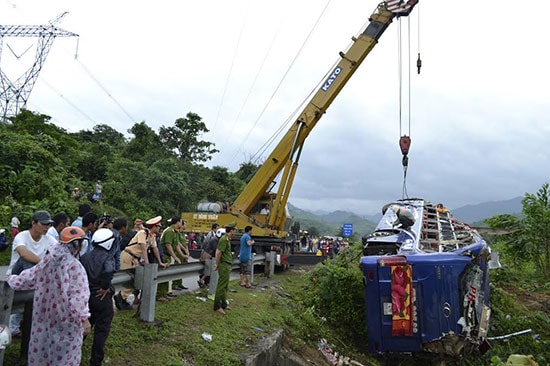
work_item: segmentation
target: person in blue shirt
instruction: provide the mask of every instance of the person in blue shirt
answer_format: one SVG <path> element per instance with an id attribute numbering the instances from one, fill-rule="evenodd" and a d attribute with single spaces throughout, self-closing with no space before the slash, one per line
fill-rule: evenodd
<path id="1" fill-rule="evenodd" d="M 79 209 L 78 217 L 72 222 L 71 226 L 76 226 L 82 228 L 82 220 L 84 216 L 88 213 L 92 211 L 91 206 L 85 203 L 79 205 Z"/>
<path id="2" fill-rule="evenodd" d="M 4 251 L 7 249 L 8 245 L 7 238 L 5 233 L 5 229 L 0 229 L 0 251 Z"/>
<path id="3" fill-rule="evenodd" d="M 240 240 L 240 252 L 239 256 L 240 264 L 240 284 L 242 287 L 251 288 L 252 286 L 251 281 L 252 259 L 252 245 L 254 244 L 254 240 L 251 238 L 252 226 L 246 226 L 244 230 L 245 232 L 242 236 Z"/>

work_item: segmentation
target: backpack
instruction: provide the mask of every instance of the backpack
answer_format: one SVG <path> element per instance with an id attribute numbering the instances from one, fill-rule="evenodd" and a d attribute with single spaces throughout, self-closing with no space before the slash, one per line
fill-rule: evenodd
<path id="1" fill-rule="evenodd" d="M 202 246 L 201 254 L 199 260 L 202 263 L 214 257 L 217 246 L 218 239 L 217 236 L 211 233 L 208 233 L 204 239 Z"/>
<path id="2" fill-rule="evenodd" d="M 120 250 L 123 251 L 133 238 L 136 235 L 137 231 L 131 230 L 126 233 L 122 239 L 121 237 L 120 246 Z"/>

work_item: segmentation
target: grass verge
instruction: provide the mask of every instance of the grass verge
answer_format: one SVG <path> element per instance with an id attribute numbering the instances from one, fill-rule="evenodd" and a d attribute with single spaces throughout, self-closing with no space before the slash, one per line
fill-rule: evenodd
<path id="1" fill-rule="evenodd" d="M 255 275 L 255 280 L 260 284 L 252 289 L 241 288 L 238 281 L 230 281 L 230 291 L 228 296 L 232 309 L 225 316 L 214 312 L 212 300 L 201 301 L 206 297 L 206 290 L 181 295 L 165 303 L 157 302 L 155 323 L 143 323 L 136 317 L 136 311 L 117 312 L 113 320 L 111 332 L 107 339 L 105 365 L 119 366 L 138 365 L 142 366 L 155 365 L 242 365 L 241 356 L 254 353 L 255 347 L 259 339 L 281 329 L 285 332 L 287 346 L 298 352 L 305 347 L 310 347 L 309 355 L 315 356 L 311 349 L 319 338 L 328 335 L 312 313 L 298 307 L 294 297 L 302 294 L 303 285 L 302 276 L 306 271 L 301 268 L 275 274 L 274 279 L 268 279 L 261 275 Z M 19 365 L 20 340 L 16 339 L 6 351 L 3 365 Z M 84 342 L 82 358 L 82 364 L 88 364 L 92 337 L 87 337 Z M 202 336 L 203 332 L 212 335 L 212 342 L 205 341 Z M 323 360 L 319 358 L 315 364 L 320 364 Z"/>

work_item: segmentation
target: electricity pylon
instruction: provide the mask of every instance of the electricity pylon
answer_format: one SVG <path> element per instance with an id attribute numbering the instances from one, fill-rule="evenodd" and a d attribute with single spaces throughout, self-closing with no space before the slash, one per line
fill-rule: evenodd
<path id="1" fill-rule="evenodd" d="M 47 25 L 0 25 L 0 122 L 8 122 L 7 118 L 17 115 L 20 109 L 25 107 L 31 91 L 41 70 L 47 56 L 56 37 L 79 37 L 74 33 L 55 27 L 68 12 L 64 12 L 57 17 Z M 1 65 L 1 60 L 3 40 L 8 37 L 34 37 L 38 38 L 36 53 L 33 65 L 22 75 L 13 83 L 2 70 Z"/>

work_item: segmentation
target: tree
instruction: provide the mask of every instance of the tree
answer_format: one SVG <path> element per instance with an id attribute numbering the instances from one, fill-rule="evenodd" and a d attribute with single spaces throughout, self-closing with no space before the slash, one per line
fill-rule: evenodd
<path id="1" fill-rule="evenodd" d="M 119 149 L 123 147 L 126 143 L 126 139 L 123 134 L 117 131 L 111 127 L 105 124 L 100 124 L 95 126 L 94 126 L 92 131 L 87 130 L 83 130 L 73 134 L 76 138 L 82 142 L 93 143 L 93 144 L 100 143 L 105 143 L 115 149 Z"/>
<path id="2" fill-rule="evenodd" d="M 244 182 L 247 183 L 251 180 L 260 167 L 260 166 L 255 164 L 251 162 L 247 162 L 245 163 L 241 163 L 238 171 L 235 173 L 238 178 Z"/>
<path id="3" fill-rule="evenodd" d="M 314 226 L 311 226 L 306 229 L 311 237 L 318 237 L 320 234 L 318 228 Z"/>
<path id="4" fill-rule="evenodd" d="M 160 140 L 165 147 L 176 154 L 180 160 L 182 160 L 194 163 L 203 162 L 210 160 L 213 154 L 220 151 L 214 148 L 214 143 L 199 139 L 202 134 L 209 132 L 201 117 L 197 114 L 190 112 L 183 118 L 177 118 L 173 127 L 166 127 L 162 126 L 159 131 Z"/>
<path id="5" fill-rule="evenodd" d="M 502 251 L 506 256 L 506 260 L 518 269 L 525 268 L 527 264 L 532 263 L 539 272 L 543 274 L 546 278 L 550 278 L 550 195 L 549 184 L 546 182 L 536 194 L 526 193 L 522 201 L 524 218 L 521 219 L 512 215 L 498 215 L 484 221 L 492 228 L 503 228 L 511 230 L 515 229 L 519 229 L 512 233 L 504 235 L 498 238 L 498 242 L 502 244 Z"/>
<path id="6" fill-rule="evenodd" d="M 128 132 L 133 134 L 135 137 L 129 141 L 129 143 L 124 148 L 122 153 L 124 157 L 134 161 L 139 161 L 150 164 L 161 158 L 170 156 L 170 154 L 165 146 L 155 131 L 150 128 L 145 122 L 135 123 Z"/>
<path id="7" fill-rule="evenodd" d="M 201 200 L 206 200 L 211 202 L 215 202 L 219 201 L 224 202 L 232 202 L 244 188 L 245 183 L 238 178 L 236 174 L 229 172 L 227 168 L 219 166 L 214 166 L 213 168 L 209 169 L 202 167 L 196 167 L 191 178 L 192 185 L 197 204 Z"/>
<path id="8" fill-rule="evenodd" d="M 517 230 L 517 231 L 504 235 L 499 235 L 495 237 L 485 234 L 487 242 L 492 243 L 496 240 L 498 251 L 502 254 L 505 261 L 517 269 L 521 268 L 525 265 L 526 260 L 530 260 L 528 252 L 523 255 L 517 255 L 524 250 L 525 244 L 523 233 L 524 224 L 522 220 L 515 216 L 507 214 L 503 215 L 496 215 L 483 221 L 491 228 L 513 230 Z"/>
<path id="9" fill-rule="evenodd" d="M 199 201 L 205 199 L 213 201 L 232 201 L 241 191 L 257 167 L 251 164 L 243 164 L 238 174 L 229 172 L 225 167 L 208 168 L 196 162 L 208 161 L 215 150 L 212 143 L 200 139 L 200 135 L 208 131 L 198 114 L 188 113 L 186 118 L 177 120 L 173 128 L 163 128 L 163 139 L 144 122 L 134 124 L 128 132 L 134 135 L 129 139 L 106 124 L 95 125 L 92 129 L 71 133 L 50 123 L 50 116 L 23 110 L 17 116 L 10 119 L 11 123 L 0 125 L 0 140 L 2 144 L 0 151 L 0 217 L 5 223 L 15 211 L 26 221 L 35 209 L 46 209 L 52 213 L 64 211 L 71 215 L 76 214 L 78 202 L 71 198 L 70 192 L 76 187 L 85 192 L 91 192 L 98 178 L 102 180 L 104 191 L 104 199 L 93 205 L 96 212 L 108 212 L 123 216 L 144 218 L 159 215 L 168 217 L 188 211 L 193 211 Z"/>
<path id="10" fill-rule="evenodd" d="M 12 119 L 12 124 L 3 125 L 0 130 L 0 139 L 3 144 L 0 154 L 0 164 L 1 178 L 0 191 L 1 197 L 11 196 L 18 204 L 24 205 L 36 201 L 48 200 L 53 203 L 64 199 L 66 195 L 64 182 L 68 175 L 62 157 L 74 150 L 75 143 L 74 139 L 68 137 L 65 131 L 49 123 L 50 116 L 35 114 L 27 110 L 22 110 L 22 112 Z"/>
<path id="11" fill-rule="evenodd" d="M 550 278 L 550 193 L 549 184 L 545 183 L 536 194 L 526 194 L 522 202 L 523 208 L 523 212 L 525 216 L 525 234 L 527 246 L 526 249 L 530 254 L 536 266 L 546 278 Z"/>

